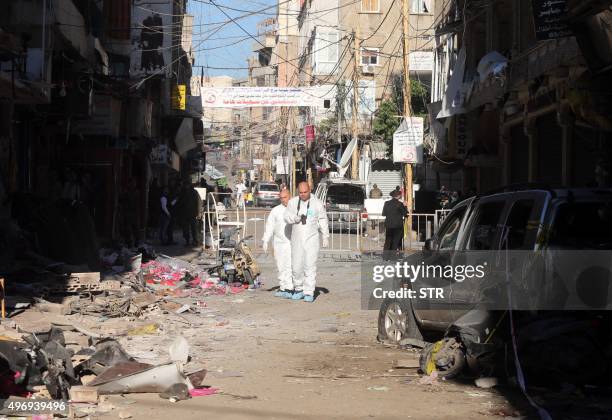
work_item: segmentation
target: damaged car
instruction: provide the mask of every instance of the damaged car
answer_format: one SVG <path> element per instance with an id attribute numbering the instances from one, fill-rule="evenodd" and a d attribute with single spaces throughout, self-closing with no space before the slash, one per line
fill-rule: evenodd
<path id="1" fill-rule="evenodd" d="M 606 371 L 609 364 L 603 344 L 610 338 L 608 332 L 609 318 L 600 310 L 607 302 L 605 297 L 610 273 L 606 268 L 598 277 L 585 270 L 560 269 L 564 263 L 556 260 L 554 267 L 547 258 L 551 254 L 583 257 L 612 248 L 612 191 L 607 189 L 551 189 L 543 187 L 512 186 L 487 194 L 470 198 L 456 205 L 432 238 L 426 241 L 422 252 L 407 258 L 416 263 L 449 267 L 465 266 L 471 256 L 487 255 L 495 260 L 489 264 L 502 266 L 508 253 L 523 256 L 521 261 L 506 261 L 506 271 L 489 267 L 487 275 L 495 280 L 501 297 L 512 286 L 516 302 L 496 301 L 498 305 L 487 305 L 493 293 L 488 287 L 491 283 L 463 282 L 453 278 L 437 282 L 447 299 L 419 301 L 412 299 L 385 298 L 380 306 L 378 320 L 378 340 L 399 344 L 427 339 L 435 342 L 424 347 L 421 357 L 421 370 L 428 374 L 435 370 L 440 376 L 454 377 L 467 367 L 479 375 L 494 375 L 507 368 L 509 355 L 519 347 L 525 358 L 524 368 L 554 380 L 578 379 L 589 382 Z M 558 307 L 549 302 L 571 302 L 572 290 L 564 290 L 559 279 L 570 276 L 578 294 L 583 293 L 584 308 L 570 305 L 566 307 L 591 310 L 569 311 L 553 311 Z M 400 287 L 414 288 L 421 279 L 411 282 L 400 279 L 393 279 Z M 550 351 L 565 342 L 565 351 L 552 358 Z M 585 365 L 597 360 L 598 372 Z M 524 286 L 523 295 L 515 291 Z"/>

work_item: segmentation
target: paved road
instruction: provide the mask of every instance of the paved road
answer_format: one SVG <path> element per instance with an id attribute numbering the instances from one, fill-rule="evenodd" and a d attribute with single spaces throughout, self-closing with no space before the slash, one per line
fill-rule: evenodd
<path id="1" fill-rule="evenodd" d="M 445 382 L 434 385 L 419 385 L 416 369 L 392 370 L 393 359 L 417 359 L 416 353 L 384 346 L 375 341 L 377 312 L 360 310 L 360 265 L 328 260 L 319 266 L 319 296 L 313 304 L 275 298 L 268 289 L 276 285 L 270 257 L 260 257 L 265 285 L 263 289 L 230 296 L 206 297 L 207 307 L 212 313 L 207 316 L 187 314 L 190 320 L 204 323 L 198 328 L 184 327 L 166 334 L 186 336 L 192 347 L 191 354 L 195 362 L 203 365 L 210 371 L 205 384 L 220 388 L 224 394 L 198 398 L 173 404 L 152 394 L 142 395 L 113 396 L 110 400 L 117 408 L 101 418 L 116 419 L 119 411 L 129 413 L 133 418 L 160 419 L 331 419 L 381 418 L 388 419 L 437 419 L 500 418 L 495 414 L 501 411 L 512 413 L 514 409 L 500 391 L 476 389 L 472 384 Z M 137 337 L 125 342 L 129 352 L 136 346 Z M 146 351 L 164 351 L 150 345 Z"/>

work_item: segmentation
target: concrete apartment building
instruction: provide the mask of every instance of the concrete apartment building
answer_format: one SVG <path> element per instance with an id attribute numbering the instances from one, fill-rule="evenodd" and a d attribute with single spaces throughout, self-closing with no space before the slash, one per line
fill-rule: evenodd
<path id="1" fill-rule="evenodd" d="M 354 79 L 359 79 L 359 125 L 362 130 L 371 128 L 373 115 L 382 100 L 390 96 L 392 79 L 402 73 L 402 42 L 401 1 L 395 0 L 337 0 L 333 1 L 309 0 L 303 2 L 298 16 L 300 67 L 300 81 L 302 85 L 340 84 L 345 86 L 340 93 L 344 100 L 344 119 L 352 118 L 352 84 Z M 411 77 L 418 79 L 426 85 L 430 85 L 433 66 L 433 56 L 434 0 L 411 0 L 410 5 L 410 47 Z M 315 122 L 331 115 L 329 111 L 322 114 L 318 112 Z M 330 110 L 336 109 L 335 102 Z"/>
<path id="2" fill-rule="evenodd" d="M 278 128 L 274 114 L 274 107 L 249 107 L 248 123 L 242 133 L 242 138 L 248 138 L 248 148 L 246 157 L 265 180 L 271 180 L 270 147 L 270 139 Z M 257 24 L 257 41 L 254 41 L 252 50 L 255 54 L 247 60 L 248 70 L 248 86 L 256 87 L 272 87 L 277 86 L 277 71 L 271 59 L 277 54 L 273 51 L 277 44 L 277 21 L 275 16 L 263 20 Z"/>

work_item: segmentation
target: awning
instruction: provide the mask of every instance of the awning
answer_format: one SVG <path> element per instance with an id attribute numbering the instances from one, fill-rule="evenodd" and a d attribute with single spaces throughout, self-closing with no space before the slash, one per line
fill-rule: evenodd
<path id="1" fill-rule="evenodd" d="M 185 157 L 188 151 L 198 146 L 193 135 L 193 118 L 183 118 L 175 137 L 175 144 L 178 152 L 181 156 Z"/>
<path id="2" fill-rule="evenodd" d="M 458 55 L 453 71 L 452 75 L 448 82 L 447 88 L 442 103 L 442 108 L 436 118 L 438 119 L 447 118 L 453 115 L 461 114 L 466 112 L 463 106 L 465 96 L 463 78 L 464 78 L 466 59 L 466 52 L 465 47 L 462 47 Z"/>

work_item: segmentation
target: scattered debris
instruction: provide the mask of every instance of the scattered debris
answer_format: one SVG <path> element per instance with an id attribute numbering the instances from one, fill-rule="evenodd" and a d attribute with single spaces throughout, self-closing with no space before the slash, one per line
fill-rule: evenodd
<path id="1" fill-rule="evenodd" d="M 492 388 L 498 385 L 498 379 L 495 377 L 483 377 L 481 378 L 477 378 L 475 381 L 475 385 L 479 388 L 483 388 L 485 389 Z"/>
<path id="2" fill-rule="evenodd" d="M 425 341 L 413 338 L 403 338 L 399 343 L 400 347 L 405 348 L 412 348 L 410 347 L 419 348 L 424 348 L 429 344 Z"/>
<path id="3" fill-rule="evenodd" d="M 180 336 L 174 340 L 169 349 L 170 360 L 174 362 L 179 362 L 184 364 L 188 362 L 189 356 L 189 345 L 187 341 L 184 337 Z"/>
<path id="4" fill-rule="evenodd" d="M 98 403 L 98 392 L 95 387 L 85 386 L 72 386 L 69 393 L 70 395 L 70 399 L 72 402 L 93 403 Z"/>
<path id="5" fill-rule="evenodd" d="M 105 381 L 98 378 L 90 384 L 93 386 L 98 386 L 98 391 L 101 395 L 108 394 L 145 393 L 158 393 L 164 391 L 167 387 L 169 382 L 170 384 L 182 383 L 192 389 L 192 385 L 182 371 L 180 364 L 172 362 L 164 365 L 148 367 L 142 370 L 127 374 L 120 374 L 116 377 Z"/>
<path id="6" fill-rule="evenodd" d="M 194 388 L 189 391 L 191 396 L 194 397 L 204 396 L 213 395 L 218 393 L 219 389 L 215 388 Z"/>
<path id="7" fill-rule="evenodd" d="M 398 360 L 393 360 L 393 361 L 392 365 L 394 369 L 409 369 L 414 368 L 418 369 L 420 366 L 419 360 L 415 359 L 400 359 Z"/>
<path id="8" fill-rule="evenodd" d="M 128 336 L 136 336 L 153 334 L 157 333 L 159 329 L 157 324 L 153 323 L 152 324 L 148 324 L 143 326 L 134 328 L 128 331 Z"/>
<path id="9" fill-rule="evenodd" d="M 434 370 L 430 375 L 425 375 L 420 378 L 418 382 L 421 385 L 436 385 L 438 382 L 438 372 Z"/>
<path id="10" fill-rule="evenodd" d="M 160 393 L 159 396 L 164 399 L 168 399 L 171 402 L 175 402 L 183 400 L 191 399 L 190 391 L 187 385 L 183 383 L 178 383 L 172 385 Z"/>
<path id="11" fill-rule="evenodd" d="M 371 391 L 375 391 L 386 392 L 390 390 L 390 388 L 385 386 L 373 386 L 366 388 Z"/>

